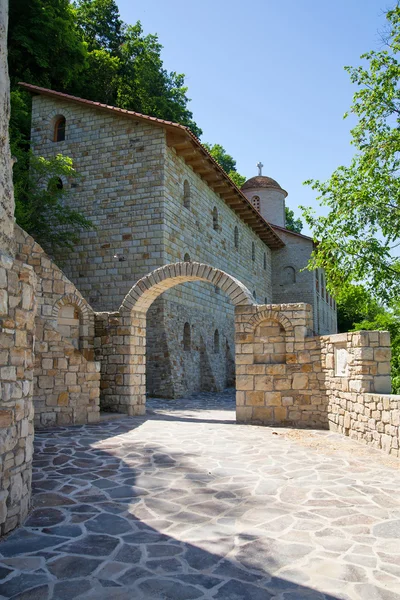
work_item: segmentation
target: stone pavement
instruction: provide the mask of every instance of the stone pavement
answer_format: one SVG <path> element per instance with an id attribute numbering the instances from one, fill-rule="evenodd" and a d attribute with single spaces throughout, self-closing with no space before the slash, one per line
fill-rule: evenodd
<path id="1" fill-rule="evenodd" d="M 236 425 L 234 421 L 234 399 L 231 391 L 220 394 L 204 394 L 177 401 L 150 400 L 146 417 L 109 419 L 93 425 L 57 428 L 36 433 L 36 451 L 34 465 L 34 508 L 24 526 L 0 542 L 0 599 L 37 600 L 107 599 L 118 600 L 188 600 L 192 599 L 235 600 L 400 600 L 400 474 L 396 461 L 337 434 Z"/>

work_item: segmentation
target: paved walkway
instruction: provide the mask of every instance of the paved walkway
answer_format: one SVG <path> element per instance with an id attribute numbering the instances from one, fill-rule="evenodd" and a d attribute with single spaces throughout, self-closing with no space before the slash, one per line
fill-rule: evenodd
<path id="1" fill-rule="evenodd" d="M 391 600 L 400 599 L 400 474 L 396 461 L 335 434 L 235 425 L 232 393 L 206 394 L 179 401 L 149 401 L 150 414 L 145 417 L 114 419 L 96 425 L 54 429 L 37 434 L 34 474 L 34 508 L 25 525 L 0 542 L 0 599 L 37 600 L 107 599 L 118 600 L 186 600 L 193 599 L 234 600 Z"/>

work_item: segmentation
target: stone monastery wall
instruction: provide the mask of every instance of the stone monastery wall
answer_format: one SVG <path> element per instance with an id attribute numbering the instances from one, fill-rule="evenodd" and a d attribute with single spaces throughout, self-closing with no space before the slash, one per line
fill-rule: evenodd
<path id="1" fill-rule="evenodd" d="M 114 310 L 118 308 L 127 292 L 136 280 L 163 263 L 163 167 L 165 142 L 163 130 L 131 119 L 120 118 L 107 112 L 41 96 L 35 96 L 33 100 L 32 117 L 32 141 L 35 152 L 47 158 L 60 153 L 72 157 L 77 174 L 76 180 L 62 182 L 68 193 L 68 204 L 90 218 L 96 229 L 81 232 L 80 240 L 64 265 L 65 274 L 72 280 L 95 310 Z M 66 140 L 59 142 L 53 141 L 55 119 L 62 114 L 66 119 Z M 55 258 L 61 263 L 65 257 L 61 255 Z"/>
<path id="2" fill-rule="evenodd" d="M 312 272 L 306 269 L 313 247 L 313 243 L 311 239 L 285 232 L 279 229 L 278 233 L 285 243 L 286 247 L 272 252 L 272 270 L 273 302 L 277 304 L 284 303 L 295 303 L 300 301 L 311 304 L 313 308 L 313 323 L 314 333 L 323 335 L 337 331 L 337 318 L 336 303 L 326 290 L 325 277 L 321 269 Z"/>
<path id="3" fill-rule="evenodd" d="M 163 321 L 162 336 L 159 328 L 150 325 L 149 333 L 148 358 L 150 365 L 147 375 L 149 393 L 172 397 L 198 390 L 219 390 L 234 383 L 234 314 L 233 307 L 227 295 L 217 287 L 201 282 L 191 282 L 179 286 L 163 294 L 149 311 L 148 323 Z M 271 251 L 260 239 L 224 202 L 173 150 L 168 149 L 166 159 L 164 219 L 165 226 L 164 255 L 166 264 L 185 260 L 186 254 L 194 261 L 210 264 L 237 277 L 262 302 L 272 300 L 271 269 Z M 184 333 L 185 325 L 190 328 L 190 343 L 188 348 L 184 348 Z M 216 331 L 219 342 L 216 348 L 215 339 Z M 217 224 L 214 218 L 217 210 Z M 235 239 L 235 226 L 238 234 Z"/>
<path id="4" fill-rule="evenodd" d="M 34 96 L 33 103 L 32 140 L 37 152 L 49 158 L 59 151 L 72 157 L 78 176 L 75 181 L 63 183 L 68 191 L 68 203 L 93 221 L 96 230 L 82 232 L 79 242 L 65 264 L 65 273 L 77 286 L 96 310 L 117 310 L 123 298 L 135 281 L 155 268 L 167 263 L 184 260 L 186 253 L 193 260 L 209 263 L 235 275 L 263 302 L 272 300 L 271 267 L 271 251 L 259 238 L 190 167 L 167 146 L 164 131 L 160 128 L 117 115 L 43 96 Z M 174 397 L 200 389 L 218 390 L 234 383 L 234 341 L 233 308 L 224 293 L 208 284 L 195 282 L 183 285 L 157 299 L 148 314 L 147 377 L 149 394 Z M 54 143 L 53 138 L 54 121 L 60 114 L 66 117 L 66 141 Z M 185 323 L 190 329 L 190 342 L 184 346 Z M 238 228 L 238 248 L 235 247 L 235 227 Z M 214 207 L 218 211 L 217 223 L 213 214 Z"/>
<path id="5" fill-rule="evenodd" d="M 31 266 L 36 274 L 36 293 L 37 308 L 35 327 L 33 398 L 35 418 L 35 426 L 42 427 L 55 425 L 78 424 L 97 421 L 99 417 L 100 364 L 94 361 L 94 312 L 76 288 L 63 274 L 31 236 L 16 225 L 15 232 L 18 259 Z"/>

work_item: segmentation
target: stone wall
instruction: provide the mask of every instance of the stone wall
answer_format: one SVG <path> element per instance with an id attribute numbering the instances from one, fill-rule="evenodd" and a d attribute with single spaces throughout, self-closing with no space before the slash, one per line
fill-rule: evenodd
<path id="1" fill-rule="evenodd" d="M 94 362 L 94 312 L 72 282 L 68 279 L 31 236 L 16 226 L 15 234 L 17 257 L 32 267 L 36 274 L 36 295 L 38 308 L 35 323 L 35 356 L 34 391 L 35 425 L 41 427 L 70 424 L 80 424 L 99 421 L 100 364 Z M 73 318 L 67 318 L 72 313 Z"/>
<path id="2" fill-rule="evenodd" d="M 188 254 L 191 261 L 205 262 L 236 276 L 262 301 L 272 301 L 271 271 L 271 251 L 251 228 L 167 145 L 163 129 L 119 114 L 106 112 L 94 108 L 43 96 L 34 96 L 33 101 L 32 126 L 32 141 L 36 152 L 48 158 L 59 152 L 72 157 L 79 178 L 73 181 L 64 181 L 68 203 L 93 221 L 96 231 L 82 231 L 78 244 L 65 262 L 65 272 L 97 311 L 113 311 L 118 309 L 125 295 L 136 281 L 155 268 L 171 262 L 183 261 Z M 234 382 L 232 363 L 234 340 L 234 313 L 228 298 L 214 286 L 197 282 L 183 285 L 157 299 L 149 311 L 147 342 L 147 382 L 149 394 L 175 397 L 202 389 L 220 390 Z M 58 143 L 53 141 L 54 118 L 61 114 L 66 117 L 66 140 Z M 183 330 L 186 322 L 192 328 L 192 343 L 189 351 L 183 349 Z M 214 338 L 218 329 L 220 351 L 215 353 Z M 214 229 L 213 208 L 218 210 L 218 226 Z M 188 189 L 189 202 L 184 202 L 185 182 Z M 235 226 L 238 230 L 239 245 L 235 247 Z M 254 261 L 251 253 L 254 243 Z"/>
<path id="3" fill-rule="evenodd" d="M 361 331 L 325 336 L 312 336 L 312 306 L 303 304 L 236 307 L 236 362 L 237 378 L 236 409 L 238 422 L 284 426 L 329 428 L 397 456 L 400 452 L 400 396 L 390 395 L 390 337 L 388 332 Z"/>
<path id="4" fill-rule="evenodd" d="M 201 282 L 191 282 L 176 287 L 159 298 L 149 310 L 148 316 L 147 335 L 147 389 L 150 394 L 168 397 L 177 397 L 200 390 L 220 390 L 234 383 L 233 357 L 234 353 L 234 310 L 228 296 L 216 286 Z M 171 263 L 184 260 L 186 255 L 190 260 L 209 264 L 235 276 L 261 301 L 272 301 L 271 266 L 271 251 L 248 225 L 244 224 L 237 214 L 228 207 L 220 196 L 213 191 L 173 149 L 168 149 L 165 162 L 165 204 L 164 211 L 165 233 L 165 263 Z M 191 342 L 189 350 L 184 348 L 183 340 L 185 323 L 190 326 Z M 216 208 L 219 221 L 215 229 L 213 212 Z M 218 348 L 214 343 L 215 337 L 219 338 Z M 237 228 L 237 237 L 235 245 L 235 228 Z"/>
<path id="5" fill-rule="evenodd" d="M 319 339 L 312 337 L 312 306 L 303 303 L 293 304 L 245 306 L 236 307 L 236 414 L 238 422 L 271 425 L 328 428 L 327 409 L 327 400 L 323 385 Z"/>
<path id="6" fill-rule="evenodd" d="M 366 331 L 359 331 L 321 337 L 321 355 L 328 405 L 329 428 L 397 456 L 399 455 L 400 430 L 400 396 L 391 395 L 390 368 L 391 351 L 390 346 L 390 336 L 388 332 Z"/>
<path id="7" fill-rule="evenodd" d="M 28 512 L 30 500 L 32 460 L 33 448 L 33 407 L 32 403 L 33 381 L 33 350 L 35 307 L 35 275 L 32 268 L 12 259 L 4 254 L 0 253 L 0 535 L 7 533 L 23 521 Z"/>
<path id="8" fill-rule="evenodd" d="M 310 271 L 306 268 L 314 246 L 312 239 L 305 236 L 277 228 L 279 234 L 286 244 L 284 248 L 274 251 L 272 255 L 272 272 L 273 302 L 277 304 L 302 302 L 311 304 L 313 308 L 313 331 L 315 335 L 320 335 L 336 333 L 337 329 L 337 317 L 336 304 L 326 289 L 325 275 L 321 269 Z"/>

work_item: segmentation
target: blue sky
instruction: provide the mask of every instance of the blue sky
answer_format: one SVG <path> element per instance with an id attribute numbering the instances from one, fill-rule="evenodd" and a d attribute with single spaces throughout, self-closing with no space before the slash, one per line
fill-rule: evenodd
<path id="1" fill-rule="evenodd" d="M 307 178 L 327 179 L 337 166 L 348 163 L 353 153 L 349 133 L 352 123 L 350 119 L 343 120 L 343 114 L 350 106 L 354 89 L 343 66 L 360 64 L 359 56 L 364 52 L 382 47 L 380 35 L 385 25 L 384 12 L 395 3 L 382 0 L 287 0 L 231 0 L 148 0 L 140 3 L 129 0 L 117 0 L 123 20 L 129 24 L 141 20 L 145 33 L 157 33 L 164 48 L 162 56 L 166 68 L 185 74 L 194 118 L 203 131 L 202 141 L 221 143 L 236 160 L 238 171 L 247 177 L 257 174 L 256 164 L 260 159 L 264 165 L 263 174 L 273 177 L 288 191 L 287 205 L 299 216 L 298 204 L 311 205 L 320 211 L 313 191 L 301 184 Z"/>

